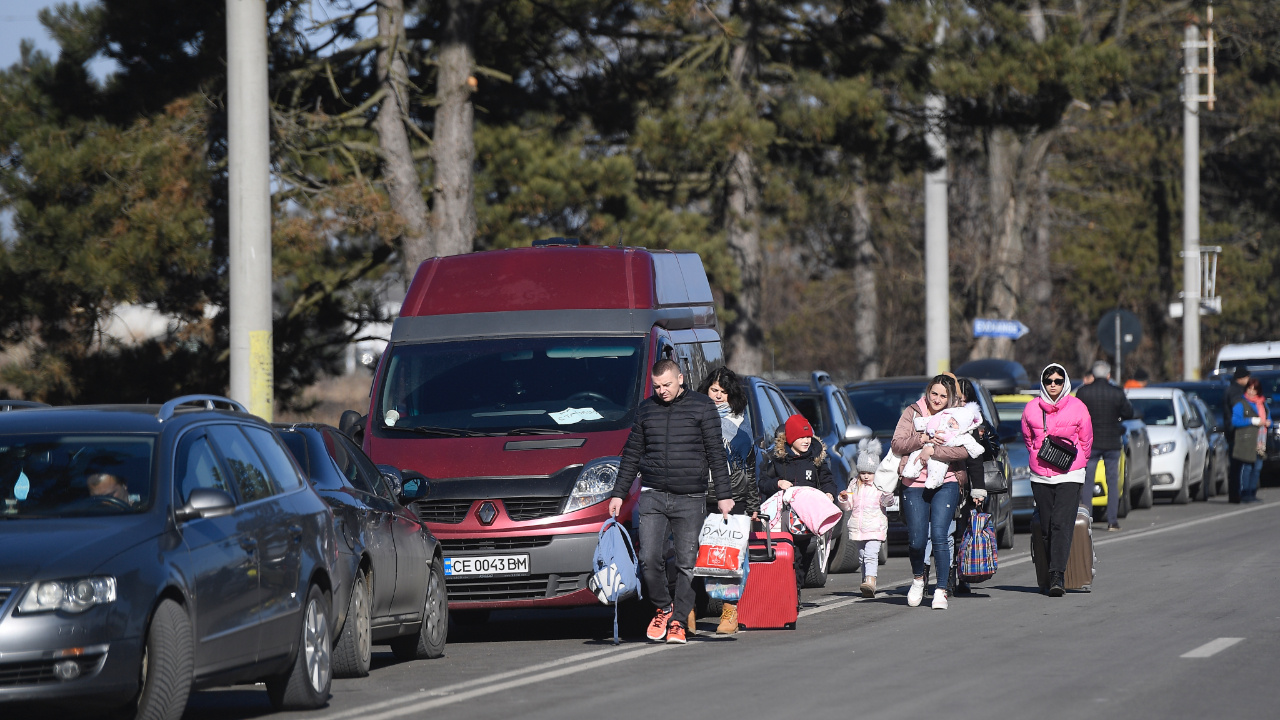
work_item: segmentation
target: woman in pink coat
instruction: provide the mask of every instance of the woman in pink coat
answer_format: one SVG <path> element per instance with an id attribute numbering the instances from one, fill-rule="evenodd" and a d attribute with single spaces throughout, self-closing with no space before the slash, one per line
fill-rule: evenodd
<path id="1" fill-rule="evenodd" d="M 1092 422 L 1085 404 L 1071 395 L 1071 384 L 1063 365 L 1052 363 L 1042 371 L 1042 390 L 1039 398 L 1027 404 L 1022 415 L 1022 433 L 1029 453 L 1032 490 L 1045 537 L 1049 579 L 1048 595 L 1059 598 L 1064 592 L 1064 577 L 1070 551 L 1075 519 L 1093 441 Z M 1062 470 L 1042 461 L 1039 454 L 1048 435 L 1065 440 L 1077 448 L 1075 459 L 1067 470 Z"/>

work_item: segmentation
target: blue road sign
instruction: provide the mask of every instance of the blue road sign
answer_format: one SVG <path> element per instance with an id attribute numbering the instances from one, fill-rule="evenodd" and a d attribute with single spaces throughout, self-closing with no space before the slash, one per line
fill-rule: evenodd
<path id="1" fill-rule="evenodd" d="M 1013 320 L 991 319 L 980 319 L 974 319 L 973 332 L 974 337 L 992 337 L 1018 339 L 1025 335 L 1029 332 L 1029 328 L 1019 321 Z"/>

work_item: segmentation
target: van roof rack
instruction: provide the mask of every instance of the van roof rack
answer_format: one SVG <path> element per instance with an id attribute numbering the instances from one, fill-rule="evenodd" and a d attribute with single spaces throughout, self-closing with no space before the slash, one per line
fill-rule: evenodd
<path id="1" fill-rule="evenodd" d="M 236 401 L 221 396 L 200 394 L 181 396 L 162 404 L 157 416 L 162 422 L 173 417 L 179 406 L 202 403 L 207 410 L 214 410 L 219 405 L 223 405 L 228 409 L 243 413 L 248 413 L 245 407 Z"/>
<path id="2" fill-rule="evenodd" d="M 577 238 L 553 237 L 552 238 L 540 239 L 532 241 L 532 247 L 555 247 L 559 246 L 572 247 L 577 247 L 581 246 L 581 241 Z"/>

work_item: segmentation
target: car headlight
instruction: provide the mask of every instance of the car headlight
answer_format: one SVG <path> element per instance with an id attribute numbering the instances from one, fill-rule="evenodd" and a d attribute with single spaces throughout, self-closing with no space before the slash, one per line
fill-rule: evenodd
<path id="1" fill-rule="evenodd" d="M 67 580 L 39 582 L 30 587 L 16 609 L 21 613 L 29 613 L 59 610 L 72 613 L 80 613 L 96 605 L 112 602 L 117 598 L 115 577 L 100 576 Z"/>
<path id="2" fill-rule="evenodd" d="M 615 488 L 621 458 L 612 457 L 596 459 L 586 464 L 581 471 L 563 512 L 568 513 L 597 504 L 607 499 Z"/>
<path id="3" fill-rule="evenodd" d="M 1013 468 L 1011 475 L 1011 480 L 1029 480 L 1031 476 L 1031 472 L 1029 466 L 1021 466 Z"/>
<path id="4" fill-rule="evenodd" d="M 1152 455 L 1159 455 L 1166 454 L 1175 450 L 1176 442 L 1172 442 L 1159 443 L 1152 446 Z"/>

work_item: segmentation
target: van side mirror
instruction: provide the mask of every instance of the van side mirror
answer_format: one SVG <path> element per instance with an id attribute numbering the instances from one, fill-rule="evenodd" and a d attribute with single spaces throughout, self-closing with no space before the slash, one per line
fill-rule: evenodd
<path id="1" fill-rule="evenodd" d="M 355 410 L 346 410 L 341 414 L 338 426 L 339 430 L 358 444 L 362 444 L 362 438 L 366 419 L 364 415 Z"/>
<path id="2" fill-rule="evenodd" d="M 855 423 L 846 426 L 840 441 L 841 445 L 857 443 L 864 439 L 871 437 L 873 431 L 869 427 L 860 423 Z"/>
<path id="3" fill-rule="evenodd" d="M 183 506 L 175 510 L 175 516 L 179 521 L 183 521 L 201 518 L 213 518 L 227 515 L 233 512 L 235 508 L 235 502 L 226 492 L 212 488 L 197 488 L 192 490 L 187 503 Z"/>

